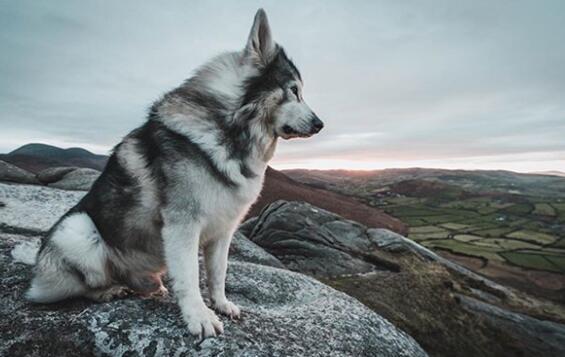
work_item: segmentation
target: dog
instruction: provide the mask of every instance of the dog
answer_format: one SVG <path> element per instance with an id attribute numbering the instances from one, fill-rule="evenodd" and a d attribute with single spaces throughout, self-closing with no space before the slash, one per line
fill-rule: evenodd
<path id="1" fill-rule="evenodd" d="M 300 73 L 281 46 L 274 42 L 266 13 L 258 9 L 245 47 L 242 51 L 222 54 L 205 64 L 189 79 L 154 103 L 144 124 L 130 133 L 114 148 L 105 168 L 88 193 L 53 226 L 46 236 L 39 251 L 30 287 L 26 294 L 27 299 L 36 303 L 50 303 L 73 297 L 85 297 L 98 301 L 108 301 L 132 291 L 144 295 L 165 292 L 161 279 L 166 270 L 172 279 L 172 287 L 190 333 L 205 338 L 223 333 L 223 325 L 214 311 L 238 319 L 241 310 L 225 296 L 225 283 L 229 244 L 238 225 L 260 193 L 268 162 L 273 156 L 279 138 L 287 139 L 312 136 L 322 129 L 323 123 L 305 103 L 302 91 L 303 84 Z M 212 309 L 207 307 L 200 293 L 198 255 L 202 247 Z"/>

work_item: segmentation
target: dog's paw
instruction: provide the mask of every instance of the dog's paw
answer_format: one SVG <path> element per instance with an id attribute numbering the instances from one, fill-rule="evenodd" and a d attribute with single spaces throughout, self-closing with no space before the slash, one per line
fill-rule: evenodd
<path id="1" fill-rule="evenodd" d="M 220 313 L 225 315 L 233 319 L 239 319 L 240 317 L 240 311 L 239 307 L 230 301 L 226 299 L 222 300 L 224 301 L 214 302 L 213 305 L 214 309 Z"/>
<path id="2" fill-rule="evenodd" d="M 223 324 L 214 312 L 203 304 L 200 307 L 191 309 L 188 314 L 184 314 L 184 318 L 188 326 L 190 333 L 195 336 L 199 336 L 200 339 L 204 339 L 209 337 L 213 337 L 223 333 Z"/>

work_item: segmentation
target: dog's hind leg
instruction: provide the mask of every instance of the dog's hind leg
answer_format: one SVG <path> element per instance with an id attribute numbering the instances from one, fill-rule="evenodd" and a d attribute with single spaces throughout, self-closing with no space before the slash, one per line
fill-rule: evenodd
<path id="1" fill-rule="evenodd" d="M 78 274 L 70 269 L 60 255 L 51 251 L 52 247 L 46 247 L 39 256 L 35 270 L 35 275 L 32 280 L 30 288 L 26 293 L 26 298 L 30 301 L 36 303 L 53 303 L 68 298 L 83 295 L 88 289 Z"/>
<path id="2" fill-rule="evenodd" d="M 159 295 L 165 295 L 169 292 L 163 285 L 161 278 L 161 273 L 150 273 L 148 272 L 143 274 L 135 273 L 130 273 L 127 279 L 127 285 L 135 292 L 144 296 Z"/>
<path id="3" fill-rule="evenodd" d="M 76 213 L 61 220 L 47 239 L 46 245 L 39 254 L 31 286 L 26 295 L 31 302 L 48 303 L 72 297 L 82 296 L 91 290 L 107 287 L 110 280 L 106 271 L 106 247 L 89 216 L 85 213 Z"/>

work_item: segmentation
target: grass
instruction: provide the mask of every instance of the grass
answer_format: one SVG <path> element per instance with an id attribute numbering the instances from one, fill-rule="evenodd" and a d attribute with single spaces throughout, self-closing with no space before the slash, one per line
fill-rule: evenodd
<path id="1" fill-rule="evenodd" d="M 410 228 L 408 237 L 418 241 L 430 239 L 443 239 L 447 238 L 450 232 L 440 227 L 432 226 L 422 226 L 420 227 L 416 227 Z"/>
<path id="2" fill-rule="evenodd" d="M 564 238 L 560 239 L 561 240 L 555 242 L 552 246 L 552 247 L 565 248 L 565 238 Z"/>
<path id="3" fill-rule="evenodd" d="M 388 203 L 392 205 L 415 205 L 420 203 L 422 199 L 404 196 L 400 196 L 402 197 L 398 197 L 392 198 L 387 200 Z"/>
<path id="4" fill-rule="evenodd" d="M 427 222 L 431 224 L 446 223 L 456 220 L 457 220 L 458 216 L 446 215 L 441 215 L 437 216 L 427 216 L 422 218 Z"/>
<path id="5" fill-rule="evenodd" d="M 565 272 L 565 256 L 556 256 L 546 255 L 545 258 L 549 260 L 551 262 L 558 267 L 561 272 Z"/>
<path id="6" fill-rule="evenodd" d="M 471 231 L 472 233 L 477 235 L 480 236 L 489 238 L 492 237 L 500 237 L 512 232 L 516 230 L 515 228 L 509 227 L 499 227 L 501 228 L 480 229 Z"/>
<path id="7" fill-rule="evenodd" d="M 508 252 L 503 252 L 499 254 L 512 264 L 528 268 L 556 272 L 565 272 L 565 266 L 563 260 L 561 263 L 561 267 L 559 266 L 558 262 L 547 259 L 547 256 L 540 254 L 534 254 L 530 252 L 526 251 L 512 251 Z M 565 256 L 560 258 L 565 259 Z"/>
<path id="8" fill-rule="evenodd" d="M 405 217 L 407 218 L 403 218 L 402 221 L 411 227 L 415 227 L 425 225 L 427 225 L 427 222 L 421 219 L 417 218 L 409 217 Z"/>
<path id="9" fill-rule="evenodd" d="M 534 211 L 532 213 L 536 215 L 549 216 L 555 216 L 556 214 L 555 210 L 550 204 L 546 203 L 537 203 L 536 202 Z"/>
<path id="10" fill-rule="evenodd" d="M 486 246 L 497 247 L 505 250 L 520 249 L 539 249 L 543 248 L 538 245 L 532 243 L 519 240 L 510 239 L 492 238 L 482 239 L 479 241 L 474 241 L 473 244 Z"/>
<path id="11" fill-rule="evenodd" d="M 526 230 L 520 230 L 507 235 L 508 238 L 513 238 L 528 241 L 530 241 L 542 244 L 550 244 L 555 242 L 556 238 L 548 234 L 537 232 L 530 231 Z"/>
<path id="12" fill-rule="evenodd" d="M 565 203 L 551 203 L 552 207 L 561 212 L 565 212 Z"/>
<path id="13" fill-rule="evenodd" d="M 443 232 L 447 232 L 446 230 L 440 227 L 427 225 L 429 226 L 423 226 L 410 228 L 409 232 L 412 233 L 418 234 L 431 233 Z"/>
<path id="14" fill-rule="evenodd" d="M 483 239 L 482 237 L 473 235 L 463 234 L 459 234 L 454 236 L 454 239 L 463 242 L 470 242 Z"/>
<path id="15" fill-rule="evenodd" d="M 464 224 L 449 222 L 448 223 L 440 224 L 441 227 L 451 230 L 455 230 L 458 231 L 465 228 L 469 227 L 468 225 Z"/>
<path id="16" fill-rule="evenodd" d="M 503 261 L 501 257 L 498 253 L 502 249 L 491 247 L 485 247 L 477 246 L 473 244 L 465 242 L 461 242 L 453 239 L 447 239 L 445 240 L 434 240 L 423 242 L 424 245 L 429 248 L 439 248 L 447 250 L 453 253 L 457 253 L 476 257 L 488 259 L 488 260 Z"/>
<path id="17" fill-rule="evenodd" d="M 447 250 L 453 253 L 500 261 L 508 260 L 511 264 L 526 268 L 555 271 L 564 264 L 560 248 L 565 248 L 565 233 L 561 233 L 559 224 L 565 224 L 565 203 L 562 198 L 551 198 L 539 196 L 511 195 L 486 195 L 462 199 L 458 197 L 439 197 L 436 191 L 428 197 L 416 197 L 401 195 L 385 198 L 386 204 L 380 206 L 388 213 L 400 219 L 410 227 L 408 237 L 428 247 Z"/>
<path id="18" fill-rule="evenodd" d="M 525 215 L 530 213 L 534 210 L 533 209 L 532 205 L 526 203 L 523 203 L 519 204 L 515 204 L 511 206 L 504 209 L 503 211 L 509 214 L 518 215 Z"/>

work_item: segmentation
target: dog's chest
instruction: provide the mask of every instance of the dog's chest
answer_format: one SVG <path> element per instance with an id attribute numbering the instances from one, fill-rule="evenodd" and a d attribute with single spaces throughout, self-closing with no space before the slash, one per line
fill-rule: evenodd
<path id="1" fill-rule="evenodd" d="M 237 187 L 225 186 L 221 188 L 217 187 L 207 193 L 208 213 L 224 217 L 228 219 L 238 219 L 245 214 L 250 206 L 258 197 L 262 188 L 263 181 L 263 177 L 255 177 L 237 185 Z"/>

